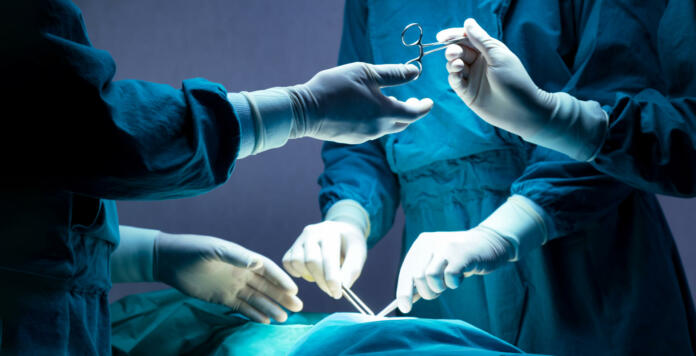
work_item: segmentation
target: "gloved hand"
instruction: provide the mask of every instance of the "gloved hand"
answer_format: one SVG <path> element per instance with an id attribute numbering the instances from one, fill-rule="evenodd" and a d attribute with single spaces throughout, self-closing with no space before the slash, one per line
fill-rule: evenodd
<path id="1" fill-rule="evenodd" d="M 492 230 L 478 227 L 467 231 L 441 232 L 428 232 L 420 234 L 410 249 L 403 263 L 399 273 L 397 289 L 398 308 L 404 313 L 411 312 L 412 298 L 414 288 L 422 298 L 429 300 L 437 298 L 447 288 L 456 289 L 460 284 L 463 278 L 476 274 L 485 274 L 514 258 L 514 249 L 512 244 Z"/>
<path id="2" fill-rule="evenodd" d="M 403 130 L 410 124 L 427 114 L 433 106 L 432 100 L 411 98 L 404 102 L 382 94 L 380 87 L 404 84 L 417 77 L 418 69 L 412 65 L 395 64 L 375 65 L 364 63 L 352 63 L 319 72 L 307 83 L 291 87 L 273 88 L 251 92 L 228 93 L 228 99 L 237 112 L 240 123 L 241 138 L 238 159 L 283 146 L 290 138 L 312 137 L 317 139 L 349 144 L 357 144 Z"/>
<path id="3" fill-rule="evenodd" d="M 269 259 L 232 242 L 212 237 L 195 235 L 174 235 L 161 233 L 155 237 L 154 246 L 153 277 L 157 280 L 174 287 L 185 294 L 206 301 L 225 305 L 259 323 L 270 323 L 269 317 L 283 323 L 288 318 L 281 306 L 296 312 L 302 310 L 302 302 L 296 295 L 298 290 L 296 285 L 288 275 L 279 267 Z"/>
<path id="4" fill-rule="evenodd" d="M 417 77 L 419 71 L 414 65 L 392 64 L 375 65 L 364 63 L 351 63 L 319 72 L 307 83 L 289 88 L 297 115 L 292 128 L 290 138 L 309 136 L 317 139 L 349 144 L 357 144 L 403 130 L 409 125 L 429 112 L 434 103 L 428 98 L 420 100 L 413 98 L 403 102 L 385 96 L 380 92 L 381 87 L 404 84 Z"/>
<path id="5" fill-rule="evenodd" d="M 448 80 L 453 90 L 476 114 L 489 123 L 518 135 L 530 142 L 557 150 L 579 160 L 591 160 L 604 142 L 609 118 L 596 101 L 581 101 L 563 92 L 550 93 L 538 88 L 528 74 L 519 58 L 502 42 L 490 36 L 472 19 L 467 19 L 463 28 L 452 28 L 441 31 L 437 36 L 438 42 L 464 35 L 469 41 L 448 46 L 445 55 L 447 59 Z"/>
<path id="6" fill-rule="evenodd" d="M 335 299 L 340 299 L 342 295 L 341 284 L 351 287 L 360 274 L 366 259 L 367 251 L 367 246 L 365 234 L 360 228 L 349 222 L 327 220 L 320 223 L 306 226 L 302 233 L 283 257 L 283 264 L 287 272 L 297 278 L 301 277 L 310 282 L 316 282 L 320 289 Z"/>
<path id="7" fill-rule="evenodd" d="M 546 242 L 549 230 L 546 221 L 550 219 L 547 214 L 531 200 L 519 195 L 513 195 L 477 227 L 466 231 L 440 232 L 425 232 L 420 234 L 409 250 L 404 260 L 399 273 L 396 295 L 398 308 L 404 313 L 410 312 L 413 302 L 413 291 L 426 300 L 437 298 L 446 288 L 457 289 L 464 278 L 474 275 L 486 274 L 508 262 L 515 261 L 522 255 Z"/>

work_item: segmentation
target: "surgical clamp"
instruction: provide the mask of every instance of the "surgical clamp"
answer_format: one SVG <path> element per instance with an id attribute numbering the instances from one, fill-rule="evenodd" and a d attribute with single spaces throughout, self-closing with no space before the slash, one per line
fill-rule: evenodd
<path id="1" fill-rule="evenodd" d="M 467 41 L 467 37 L 463 36 L 440 42 L 424 43 L 422 42 L 423 30 L 420 24 L 416 23 L 411 23 L 404 28 L 401 34 L 401 41 L 404 46 L 409 47 L 417 46 L 419 50 L 419 56 L 408 61 L 404 64 L 417 64 L 419 71 L 418 75 L 419 77 L 423 70 L 422 58 L 427 55 L 444 49 L 449 45 L 462 42 Z M 411 42 L 406 42 L 406 33 L 412 28 L 417 28 L 418 32 L 418 38 Z M 425 50 L 426 47 L 434 47 L 436 46 L 442 46 L 426 51 Z"/>

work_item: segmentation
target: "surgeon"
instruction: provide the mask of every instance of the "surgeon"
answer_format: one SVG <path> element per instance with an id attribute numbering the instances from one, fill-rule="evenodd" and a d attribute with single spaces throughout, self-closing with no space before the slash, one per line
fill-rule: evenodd
<path id="1" fill-rule="evenodd" d="M 539 88 L 528 74 L 522 61 L 502 42 L 481 31 L 473 19 L 468 21 L 463 28 L 452 28 L 438 33 L 438 41 L 464 35 L 471 40 L 467 45 L 452 45 L 447 51 L 449 78 L 452 88 L 479 117 L 491 124 L 518 135 L 527 141 L 556 150 L 578 160 L 591 162 L 594 167 L 637 188 L 652 192 L 677 196 L 696 196 L 696 97 L 695 62 L 696 22 L 694 16 L 696 9 L 693 1 L 674 0 L 667 2 L 666 8 L 651 19 L 656 25 L 633 60 L 627 63 L 624 58 L 594 58 L 576 65 L 591 65 L 595 78 L 606 84 L 600 89 L 606 92 L 601 95 L 582 90 L 549 92 Z M 625 91 L 621 83 L 648 84 L 634 92 Z M 647 83 L 641 76 L 660 72 L 661 78 L 653 78 Z M 631 71 L 619 70 L 622 66 L 630 66 Z M 602 106 L 595 100 L 600 100 L 607 104 Z M 598 45 L 610 45 L 601 41 Z"/>
<path id="2" fill-rule="evenodd" d="M 340 298 L 340 284 L 351 286 L 363 271 L 368 248 L 378 242 L 392 226 L 396 207 L 402 207 L 405 217 L 401 264 L 395 293 L 400 311 L 414 317 L 463 320 L 532 353 L 567 355 L 695 354 L 696 332 L 694 307 L 676 247 L 655 197 L 632 188 L 600 172 L 590 164 L 529 143 L 478 118 L 451 88 L 441 56 L 430 56 L 423 59 L 423 72 L 417 81 L 385 91 L 398 98 L 429 94 L 438 102 L 429 116 L 402 132 L 357 145 L 326 143 L 321 154 L 326 167 L 319 180 L 323 222 L 308 225 L 283 257 L 283 265 L 291 275 L 313 281 L 330 296 Z M 380 63 L 410 60 L 418 51 L 402 46 L 400 35 L 404 27 L 413 21 L 422 24 L 425 42 L 432 42 L 440 29 L 460 26 L 468 18 L 475 18 L 484 32 L 503 41 L 520 59 L 538 87 L 548 92 L 583 92 L 604 103 L 615 98 L 604 93 L 620 90 L 633 95 L 663 78 L 652 66 L 650 51 L 644 40 L 655 31 L 666 4 L 652 1 L 629 5 L 616 1 L 589 2 L 525 1 L 455 1 L 421 2 L 348 0 L 346 6 L 340 62 L 362 61 Z M 601 69 L 607 63 L 623 63 L 610 67 L 615 76 L 604 82 Z M 494 102 L 490 110 L 506 109 L 507 102 Z M 494 94 L 480 100 L 497 99 Z"/>
<path id="3" fill-rule="evenodd" d="M 162 281 L 191 296 L 226 305 L 256 321 L 285 320 L 283 307 L 295 311 L 302 307 L 295 284 L 271 260 L 235 244 L 217 238 L 188 235 L 171 235 L 150 230 L 119 226 L 114 199 L 162 199 L 183 197 L 203 193 L 225 182 L 238 159 L 284 145 L 289 139 L 308 137 L 356 144 L 402 130 L 429 111 L 433 101 L 412 99 L 404 103 L 382 95 L 380 87 L 403 84 L 418 75 L 413 66 L 354 63 L 320 72 L 304 85 L 230 94 L 220 85 L 199 78 L 184 81 L 181 89 L 137 80 L 112 81 L 116 64 L 107 52 L 91 47 L 79 8 L 67 0 L 4 1 L 0 6 L 0 72 L 3 83 L 0 90 L 4 111 L 0 135 L 3 171 L 0 193 L 0 355 L 106 355 L 110 353 L 108 301 L 107 296 L 112 281 Z"/>

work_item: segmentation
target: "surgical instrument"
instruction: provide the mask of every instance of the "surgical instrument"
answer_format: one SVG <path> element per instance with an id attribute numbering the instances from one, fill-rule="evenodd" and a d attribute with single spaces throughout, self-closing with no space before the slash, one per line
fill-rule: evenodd
<path id="1" fill-rule="evenodd" d="M 374 312 L 359 298 L 357 296 L 351 289 L 345 286 L 342 286 L 343 294 L 346 299 L 362 314 L 374 316 Z"/>
<path id="2" fill-rule="evenodd" d="M 419 50 L 419 56 L 408 61 L 404 64 L 417 64 L 419 71 L 418 75 L 419 77 L 423 70 L 422 58 L 427 55 L 444 49 L 449 45 L 462 42 L 468 41 L 467 37 L 463 36 L 454 38 L 446 41 L 438 42 L 424 43 L 422 42 L 423 30 L 419 23 L 411 23 L 404 28 L 401 34 L 401 41 L 404 46 L 409 47 L 417 46 Z M 417 28 L 418 32 L 418 38 L 411 42 L 406 42 L 406 35 L 410 28 Z M 425 51 L 425 47 L 433 47 L 435 46 L 442 46 L 437 48 Z"/>
<path id="3" fill-rule="evenodd" d="M 397 307 L 397 300 L 395 299 L 376 315 L 378 317 L 384 317 L 394 311 Z M 418 294 L 414 294 L 412 303 L 414 303 L 420 299 L 420 295 Z"/>

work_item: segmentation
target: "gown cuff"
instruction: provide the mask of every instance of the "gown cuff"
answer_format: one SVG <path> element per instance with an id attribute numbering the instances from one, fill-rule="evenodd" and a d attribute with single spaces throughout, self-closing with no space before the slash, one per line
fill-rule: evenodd
<path id="1" fill-rule="evenodd" d="M 487 218 L 479 226 L 493 231 L 503 237 L 513 245 L 514 249 L 513 257 L 509 261 L 516 261 L 522 256 L 531 250 L 546 243 L 549 235 L 548 230 L 547 223 L 550 219 L 543 209 L 529 199 L 520 195 L 513 195 Z"/>
<path id="2" fill-rule="evenodd" d="M 333 204 L 326 213 L 325 220 L 340 221 L 353 224 L 361 230 L 366 238 L 370 235 L 371 226 L 370 225 L 369 215 L 365 209 L 356 201 L 349 199 L 343 199 Z"/>
<path id="3" fill-rule="evenodd" d="M 149 282 L 154 281 L 153 272 L 153 262 L 154 244 L 156 237 L 160 234 L 159 230 L 146 229 L 121 225 L 119 226 L 120 238 L 120 243 L 116 249 L 112 254 L 110 264 L 112 281 L 116 283 L 131 282 Z"/>
<path id="4" fill-rule="evenodd" d="M 555 105 L 548 123 L 538 132 L 525 140 L 531 143 L 546 147 L 565 154 L 576 160 L 583 161 L 591 161 L 596 157 L 607 136 L 609 119 L 607 114 L 597 102 L 579 100 L 564 92 L 553 93 L 555 100 Z"/>

